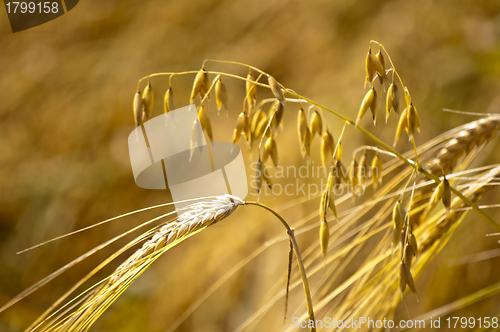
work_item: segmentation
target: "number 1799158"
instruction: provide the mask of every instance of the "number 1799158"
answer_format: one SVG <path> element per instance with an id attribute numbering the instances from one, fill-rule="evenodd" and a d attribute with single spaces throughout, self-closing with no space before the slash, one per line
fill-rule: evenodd
<path id="1" fill-rule="evenodd" d="M 39 3 L 31 2 L 6 2 L 6 6 L 8 14 L 13 13 L 47 13 L 45 14 L 52 13 L 59 13 L 59 7 L 58 2 L 37 2 Z"/>

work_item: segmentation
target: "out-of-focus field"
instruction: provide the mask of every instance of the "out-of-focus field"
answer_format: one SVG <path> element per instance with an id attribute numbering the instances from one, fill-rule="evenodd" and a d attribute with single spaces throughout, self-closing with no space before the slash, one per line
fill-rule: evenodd
<path id="1" fill-rule="evenodd" d="M 0 18 L 0 305 L 42 278 L 93 247 L 160 213 L 149 212 L 120 220 L 16 256 L 18 250 L 114 216 L 170 200 L 166 192 L 141 189 L 134 184 L 128 155 L 127 136 L 133 129 L 132 100 L 138 79 L 154 72 L 197 70 L 205 58 L 241 61 L 265 70 L 286 86 L 354 119 L 363 96 L 364 62 L 370 39 L 383 43 L 408 87 L 419 110 L 422 132 L 417 138 L 417 144 L 477 117 L 442 112 L 442 108 L 485 113 L 500 112 L 500 1 L 393 1 L 96 1 L 86 0 L 59 19 L 13 35 L 3 8 Z M 245 206 L 229 218 L 177 246 L 158 260 L 112 305 L 91 330 L 98 331 L 164 331 L 223 274 L 264 243 L 284 231 L 276 220 Z M 500 269 L 500 237 L 484 237 L 495 229 L 471 212 L 442 252 L 417 281 L 421 304 L 411 296 L 405 301 L 413 318 L 499 281 Z M 233 276 L 209 298 L 179 327 L 178 331 L 232 331 L 267 301 L 274 286 L 286 276 L 288 242 L 282 241 L 271 246 Z M 21 331 L 87 272 L 128 241 L 124 240 L 96 254 L 0 315 L 0 331 Z M 241 82 L 227 80 L 231 109 L 228 116 L 211 114 L 216 140 L 230 140 L 237 115 L 241 110 L 244 86 Z M 278 141 L 282 165 L 302 165 L 296 130 L 296 109 L 284 117 L 285 128 Z M 500 313 L 500 298 L 495 296 L 455 313 L 460 316 L 491 317 Z M 283 299 L 252 328 L 259 331 L 274 331 L 282 329 Z M 187 106 L 191 81 L 179 78 L 174 84 L 178 106 Z M 169 80 L 160 78 L 151 81 L 156 94 L 154 114 L 163 113 L 162 100 Z M 478 164 L 500 162 L 498 138 L 481 155 Z M 281 211 L 290 222 L 317 209 L 317 198 L 312 205 Z M 353 148 L 371 142 L 352 130 L 344 147 L 347 161 Z M 296 197 L 262 197 L 264 203 L 277 207 Z M 298 237 L 301 246 L 317 240 L 317 228 Z M 331 116 L 325 118 L 336 139 L 343 123 Z M 291 296 L 291 315 L 304 296 L 299 288 Z M 376 127 L 375 133 L 392 144 L 394 132 Z M 481 204 L 498 204 L 498 190 L 493 190 Z M 480 261 L 468 255 L 491 250 L 494 257 Z M 232 66 L 209 64 L 210 68 L 247 72 Z M 312 149 L 313 159 L 319 164 L 319 145 L 316 139 Z M 403 306 L 396 311 L 396 318 L 409 318 Z M 244 152 L 248 165 L 257 157 Z M 412 147 L 406 142 L 398 146 L 399 151 Z M 104 272 L 109 273 L 118 265 L 117 261 Z M 494 208 L 491 214 L 500 221 L 500 215 Z"/>

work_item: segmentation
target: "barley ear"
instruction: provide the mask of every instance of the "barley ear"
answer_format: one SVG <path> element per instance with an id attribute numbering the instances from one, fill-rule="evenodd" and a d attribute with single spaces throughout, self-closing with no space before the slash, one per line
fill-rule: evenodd
<path id="1" fill-rule="evenodd" d="M 164 98 L 164 112 L 167 113 L 175 109 L 175 102 L 174 93 L 172 87 L 169 87 L 166 92 Z"/>
<path id="2" fill-rule="evenodd" d="M 223 106 L 226 110 L 228 110 L 228 96 L 226 87 L 222 80 L 220 76 L 219 77 L 215 86 L 216 102 L 218 111 L 219 113 Z"/>
<path id="3" fill-rule="evenodd" d="M 142 115 L 143 102 L 141 96 L 140 90 L 139 90 L 135 93 L 133 103 L 133 110 L 135 123 L 136 127 L 140 126 L 141 125 Z"/>

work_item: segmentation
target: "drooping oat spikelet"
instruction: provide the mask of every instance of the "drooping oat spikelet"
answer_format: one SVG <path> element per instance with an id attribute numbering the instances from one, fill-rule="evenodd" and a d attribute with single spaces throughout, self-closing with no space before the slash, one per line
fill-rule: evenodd
<path id="1" fill-rule="evenodd" d="M 198 111 L 198 118 L 200 122 L 201 126 L 206 133 L 210 140 L 211 141 L 213 141 L 213 137 L 212 128 L 208 112 L 205 107 L 203 103 L 199 108 Z"/>
<path id="2" fill-rule="evenodd" d="M 326 166 L 327 161 L 331 158 L 333 157 L 334 147 L 334 139 L 332 135 L 327 128 L 325 132 L 322 137 L 321 148 L 321 157 L 323 166 Z"/>
<path id="3" fill-rule="evenodd" d="M 198 119 L 196 119 L 193 124 L 192 127 L 190 145 L 190 160 L 191 160 L 194 154 L 196 148 L 198 148 L 201 152 L 203 148 L 203 132 L 199 129 L 201 125 Z"/>
<path id="4" fill-rule="evenodd" d="M 166 92 L 164 98 L 164 112 L 167 113 L 175 109 L 175 102 L 174 93 L 172 87 L 169 87 Z"/>
<path id="5" fill-rule="evenodd" d="M 196 97 L 199 94 L 202 99 L 203 99 L 208 92 L 210 87 L 210 83 L 209 79 L 208 74 L 204 68 L 202 68 L 197 74 L 194 81 L 190 97 L 190 104 L 193 104 Z M 210 99 L 210 95 L 208 95 L 207 98 Z"/>
<path id="6" fill-rule="evenodd" d="M 379 47 L 378 51 L 376 55 L 377 60 L 380 62 L 383 71 L 385 74 L 385 60 L 383 54 L 382 55 L 380 44 Z M 379 75 L 378 76 L 380 84 L 383 84 L 383 81 L 384 77 Z"/>
<path id="7" fill-rule="evenodd" d="M 366 75 L 367 73 L 366 79 L 366 83 L 370 82 L 370 84 L 373 80 L 376 74 L 383 79 L 386 79 L 386 74 L 384 68 L 379 60 L 371 51 L 371 44 L 370 46 L 367 55 L 365 63 Z"/>
<path id="8" fill-rule="evenodd" d="M 394 143 L 394 146 L 397 146 L 396 145 L 404 131 L 407 130 L 408 120 L 408 108 L 405 108 L 402 113 L 399 119 L 396 131 Z"/>
<path id="9" fill-rule="evenodd" d="M 319 110 L 315 110 L 311 117 L 310 126 L 311 134 L 313 138 L 317 134 L 321 136 L 322 132 L 323 124 L 321 116 L 318 111 Z"/>
<path id="10" fill-rule="evenodd" d="M 273 136 L 274 135 L 270 135 L 270 136 L 266 141 L 264 146 L 263 161 L 267 160 L 268 156 L 270 156 L 275 167 L 277 167 L 279 163 L 279 161 L 278 150 L 276 141 Z"/>
<path id="11" fill-rule="evenodd" d="M 255 81 L 255 77 L 254 77 L 251 69 L 250 68 L 248 74 L 246 78 L 247 79 L 246 84 L 246 96 L 248 108 L 249 109 L 253 108 L 255 104 L 256 100 L 257 86 L 251 81 Z"/>
<path id="12" fill-rule="evenodd" d="M 372 185 L 373 185 L 375 191 L 376 191 L 379 184 L 381 184 L 382 180 L 382 170 L 383 172 L 382 166 L 382 162 L 379 156 L 378 150 L 375 156 L 372 161 L 371 168 Z"/>
<path id="13" fill-rule="evenodd" d="M 407 284 L 413 293 L 417 294 L 416 289 L 412 275 L 410 271 L 404 262 L 401 262 L 400 267 L 400 280 L 401 278 L 400 284 L 400 288 L 402 293 L 403 293 L 406 287 Z"/>
<path id="14" fill-rule="evenodd" d="M 386 124 L 387 122 L 389 117 L 392 110 L 398 115 L 399 115 L 399 95 L 398 88 L 394 81 L 390 84 L 390 85 L 387 92 L 386 105 Z"/>
<path id="15" fill-rule="evenodd" d="M 368 176 L 368 163 L 366 153 L 367 155 L 366 149 L 365 151 L 361 157 L 359 163 L 357 173 L 358 183 L 362 185 L 364 185 Z"/>
<path id="16" fill-rule="evenodd" d="M 365 64 L 366 76 L 365 83 L 371 83 L 372 82 L 374 78 L 376 73 L 376 69 L 372 59 L 373 54 L 372 54 L 371 50 L 371 46 L 370 44 L 369 49 L 366 57 Z"/>
<path id="17" fill-rule="evenodd" d="M 338 142 L 336 153 L 335 159 L 339 161 L 341 160 L 343 151 L 342 144 L 342 142 Z"/>
<path id="18" fill-rule="evenodd" d="M 274 103 L 272 108 L 273 120 L 272 124 L 275 129 L 279 127 L 283 122 L 284 106 L 281 102 L 278 102 Z"/>
<path id="19" fill-rule="evenodd" d="M 301 148 L 302 156 L 305 157 L 305 156 L 310 157 L 310 151 L 312 139 L 312 135 L 310 130 L 307 126 L 304 137 L 304 140 Z"/>
<path id="20" fill-rule="evenodd" d="M 251 142 L 250 146 L 252 146 L 254 142 L 260 139 L 263 135 L 268 123 L 268 118 L 265 112 L 264 113 L 260 107 L 258 110 L 253 113 L 252 117 L 250 122 Z"/>
<path id="21" fill-rule="evenodd" d="M 148 120 L 150 119 L 153 107 L 154 101 L 154 93 L 150 82 L 148 82 L 148 84 L 145 89 L 144 88 L 143 95 L 144 111 L 145 119 Z"/>
<path id="22" fill-rule="evenodd" d="M 371 110 L 372 118 L 375 125 L 376 121 L 377 101 L 377 94 L 375 90 L 373 84 L 372 87 L 365 95 L 361 104 L 356 121 L 356 126 L 357 126 L 360 120 L 364 115 L 369 108 Z"/>
<path id="23" fill-rule="evenodd" d="M 227 90 L 225 85 L 222 81 L 222 78 L 219 76 L 215 86 L 216 102 L 218 111 L 219 113 L 223 106 L 227 111 L 228 109 L 228 97 Z"/>
<path id="24" fill-rule="evenodd" d="M 410 104 L 408 107 L 407 119 L 408 123 L 406 128 L 408 135 L 413 136 L 416 128 L 419 133 L 420 131 L 420 125 L 417 111 L 414 105 Z"/>
<path id="25" fill-rule="evenodd" d="M 242 111 L 239 115 L 237 119 L 233 133 L 233 143 L 235 144 L 238 142 L 242 132 L 245 138 L 245 139 L 249 144 L 250 140 L 250 136 L 251 128 L 250 121 L 246 113 L 246 111 Z"/>
<path id="26" fill-rule="evenodd" d="M 304 144 L 305 136 L 308 129 L 307 122 L 307 117 L 302 107 L 301 106 L 298 112 L 298 117 L 297 122 L 299 141 L 301 146 Z"/>
<path id="27" fill-rule="evenodd" d="M 354 156 L 351 164 L 349 168 L 349 173 L 348 171 L 349 177 L 349 181 L 352 188 L 352 191 L 355 192 L 356 187 L 358 183 L 358 179 L 357 175 L 358 171 L 358 164 L 356 160 L 356 157 Z"/>
<path id="28" fill-rule="evenodd" d="M 323 222 L 326 220 L 326 215 L 328 207 L 328 199 L 329 193 L 327 188 L 324 189 L 320 200 L 319 213 L 320 221 Z"/>
<path id="29" fill-rule="evenodd" d="M 133 110 L 135 123 L 136 127 L 140 126 L 141 124 L 143 109 L 143 102 L 140 91 L 139 89 L 134 96 L 133 105 Z"/>
<path id="30" fill-rule="evenodd" d="M 443 182 L 442 199 L 443 205 L 444 205 L 449 213 L 451 206 L 451 190 L 449 181 L 446 178 L 446 176 L 443 176 L 443 179 L 442 184 Z"/>
<path id="31" fill-rule="evenodd" d="M 326 258 L 326 255 L 328 247 L 330 235 L 329 230 L 328 222 L 324 219 L 321 223 L 319 233 L 321 250 L 324 258 Z"/>
<path id="32" fill-rule="evenodd" d="M 281 103 L 285 104 L 285 98 L 283 92 L 283 91 L 276 80 L 272 76 L 268 76 L 268 82 L 272 92 L 277 100 Z"/>

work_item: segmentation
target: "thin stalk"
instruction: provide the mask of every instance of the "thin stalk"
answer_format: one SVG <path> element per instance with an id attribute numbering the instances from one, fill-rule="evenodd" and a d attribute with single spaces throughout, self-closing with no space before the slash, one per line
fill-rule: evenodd
<path id="1" fill-rule="evenodd" d="M 286 229 L 294 249 L 297 262 L 301 276 L 306 300 L 309 319 L 314 322 L 315 320 L 314 315 L 314 311 L 307 276 L 301 255 L 296 239 L 294 235 L 294 231 L 282 217 L 276 212 L 271 208 L 263 204 L 256 202 L 248 201 L 244 201 L 243 204 L 246 205 L 253 205 L 258 206 L 267 210 L 277 217 Z M 310 329 L 311 332 L 315 332 L 316 330 L 313 323 L 313 325 Z"/>

